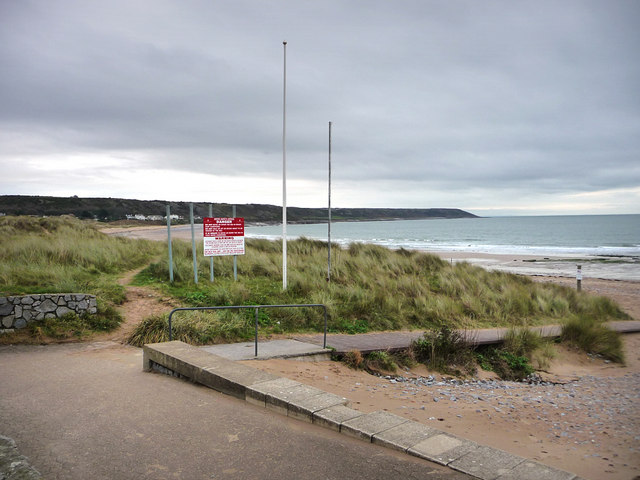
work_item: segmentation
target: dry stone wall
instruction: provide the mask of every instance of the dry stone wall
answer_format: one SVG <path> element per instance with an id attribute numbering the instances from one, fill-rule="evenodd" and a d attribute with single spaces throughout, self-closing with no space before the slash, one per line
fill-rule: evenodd
<path id="1" fill-rule="evenodd" d="M 19 296 L 0 297 L 0 329 L 20 329 L 26 327 L 28 323 L 50 318 L 59 318 L 66 314 L 71 312 L 81 315 L 86 313 L 94 315 L 97 311 L 96 297 L 92 295 L 75 293 L 63 294 L 38 294 Z"/>

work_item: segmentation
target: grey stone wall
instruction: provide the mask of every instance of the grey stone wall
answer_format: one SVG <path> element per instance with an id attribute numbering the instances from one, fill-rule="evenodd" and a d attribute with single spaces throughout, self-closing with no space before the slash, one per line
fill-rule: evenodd
<path id="1" fill-rule="evenodd" d="M 26 327 L 28 323 L 48 318 L 58 318 L 70 312 L 74 312 L 80 315 L 86 313 L 93 314 L 97 312 L 96 298 L 94 295 L 72 293 L 68 294 L 38 294 L 19 296 L 0 297 L 0 329 L 20 329 Z"/>

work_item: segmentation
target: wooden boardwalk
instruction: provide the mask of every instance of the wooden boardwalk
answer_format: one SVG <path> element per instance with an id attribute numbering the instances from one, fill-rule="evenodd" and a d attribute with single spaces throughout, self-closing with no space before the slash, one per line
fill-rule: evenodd
<path id="1" fill-rule="evenodd" d="M 343 354 L 351 350 L 358 350 L 363 353 L 367 353 L 384 350 L 395 351 L 408 348 L 413 340 L 423 337 L 424 331 L 398 331 L 392 332 L 371 333 L 350 335 L 346 334 L 327 334 L 327 346 L 335 350 L 338 355 Z M 484 345 L 500 343 L 509 329 L 505 328 L 464 330 L 460 331 L 470 345 Z M 611 329 L 623 333 L 640 332 L 640 321 L 616 321 L 607 323 Z M 558 324 L 539 327 L 531 327 L 531 330 L 537 331 L 542 337 L 555 337 L 559 336 L 561 328 Z M 293 338 L 299 341 L 319 345 L 323 345 L 323 335 L 301 335 Z"/>

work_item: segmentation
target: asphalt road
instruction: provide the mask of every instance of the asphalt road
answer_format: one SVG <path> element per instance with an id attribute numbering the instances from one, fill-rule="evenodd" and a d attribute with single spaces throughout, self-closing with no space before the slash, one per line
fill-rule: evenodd
<path id="1" fill-rule="evenodd" d="M 349 479 L 354 478 L 381 479 L 467 479 L 471 477 L 434 464 L 341 435 L 328 430 L 284 417 L 198 385 L 160 374 L 142 372 L 142 350 L 108 343 L 42 346 L 0 346 L 0 434 L 14 438 L 20 451 L 48 479 L 249 479 Z"/>

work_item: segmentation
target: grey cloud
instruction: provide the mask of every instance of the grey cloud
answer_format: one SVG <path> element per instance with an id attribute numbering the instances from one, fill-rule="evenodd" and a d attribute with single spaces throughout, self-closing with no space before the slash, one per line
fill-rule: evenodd
<path id="1" fill-rule="evenodd" d="M 433 189 L 453 190 L 521 188 L 529 194 L 573 192 L 640 186 L 640 119 L 639 4 L 627 1 L 508 2 L 372 1 L 283 2 L 279 1 L 96 2 L 35 0 L 0 4 L 0 63 L 7 68 L 0 78 L 1 163 L 22 154 L 38 155 L 89 152 L 131 153 L 132 162 L 142 167 L 241 175 L 245 172 L 276 178 L 279 174 L 282 119 L 282 40 L 287 40 L 288 79 L 287 128 L 291 177 L 315 181 L 325 177 L 327 149 L 327 121 L 334 121 L 335 176 L 345 182 L 421 182 Z"/>

